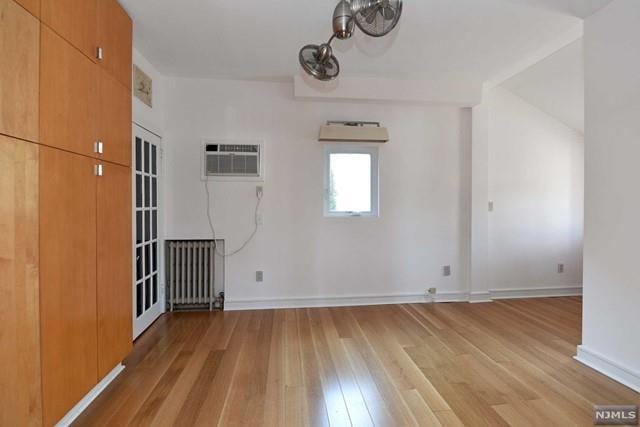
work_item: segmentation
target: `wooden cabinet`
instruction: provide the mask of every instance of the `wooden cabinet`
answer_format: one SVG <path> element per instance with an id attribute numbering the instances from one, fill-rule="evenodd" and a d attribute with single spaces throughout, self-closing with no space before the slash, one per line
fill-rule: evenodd
<path id="1" fill-rule="evenodd" d="M 40 223 L 40 289 L 42 380 L 44 425 L 53 425 L 97 384 L 97 359 L 96 254 L 96 193 L 95 160 L 83 156 L 41 146 L 39 159 Z"/>
<path id="2" fill-rule="evenodd" d="M 103 165 L 102 176 L 97 178 L 97 270 L 98 358 L 98 374 L 101 379 L 127 356 L 132 346 L 132 257 L 131 170 L 126 167 L 105 163 Z"/>
<path id="3" fill-rule="evenodd" d="M 39 62 L 39 24 L 36 18 L 30 14 L 12 0 L 0 0 L 0 133 L 32 141 L 38 142 L 38 84 Z"/>
<path id="4" fill-rule="evenodd" d="M 117 0 L 41 0 L 41 18 L 44 23 L 68 42 L 79 50 L 93 62 L 97 62 L 130 91 L 132 83 L 132 35 L 133 27 L 131 19 L 120 5 Z M 38 0 L 21 0 L 26 3 L 33 3 Z"/>
<path id="5" fill-rule="evenodd" d="M 40 17 L 40 0 L 14 0 L 19 4 L 36 17 Z"/>
<path id="6" fill-rule="evenodd" d="M 109 73 L 94 64 L 67 42 L 43 24 L 42 33 L 40 86 L 40 139 L 43 144 L 73 152 L 106 160 L 128 166 L 131 159 L 131 120 L 132 110 L 131 93 Z M 97 142 L 102 142 L 102 154 L 96 148 Z"/>
<path id="7" fill-rule="evenodd" d="M 41 29 L 40 109 L 40 142 L 46 145 L 90 156 L 94 155 L 94 144 L 96 140 L 96 69 L 94 64 L 44 24 Z"/>
<path id="8" fill-rule="evenodd" d="M 103 153 L 97 157 L 126 166 L 131 164 L 132 112 L 132 102 L 130 90 L 127 89 L 117 81 L 107 72 L 99 69 L 97 75 L 98 96 L 97 101 L 98 108 L 97 123 L 97 133 L 99 140 L 103 142 Z"/>
<path id="9" fill-rule="evenodd" d="M 0 336 L 2 340 L 0 347 L 0 426 L 18 426 L 36 424 L 41 417 L 40 366 L 40 337 L 38 268 L 38 145 L 0 136 L 0 237 L 0 323 Z"/>
<path id="10" fill-rule="evenodd" d="M 119 363 L 126 357 L 132 348 L 131 172 L 130 168 L 43 146 L 40 155 L 40 199 L 39 210 L 48 214 L 40 216 L 40 272 L 42 338 L 41 342 L 44 421 L 45 425 L 54 424 Z"/>
<path id="11" fill-rule="evenodd" d="M 98 44 L 102 50 L 102 58 L 98 63 L 103 67 L 128 89 L 131 90 L 132 84 L 132 21 L 125 11 L 120 5 L 117 0 L 97 0 L 98 6 Z"/>
<path id="12" fill-rule="evenodd" d="M 97 18 L 98 0 L 0 0 L 0 338 L 0 425 L 54 425 L 126 357 L 132 346 L 131 149 L 131 22 L 115 0 L 100 0 L 101 19 L 109 19 L 99 26 Z M 98 26 L 109 55 L 99 66 L 95 55 L 98 44 Z M 96 166 L 103 167 L 99 175 Z"/>
<path id="13" fill-rule="evenodd" d="M 62 37 L 86 55 L 86 57 L 96 60 L 97 44 L 97 0 L 41 0 L 41 20 Z"/>

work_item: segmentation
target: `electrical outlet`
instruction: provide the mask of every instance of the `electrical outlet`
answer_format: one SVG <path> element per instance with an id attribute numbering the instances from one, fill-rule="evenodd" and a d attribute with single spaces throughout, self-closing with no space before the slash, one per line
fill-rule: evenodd
<path id="1" fill-rule="evenodd" d="M 256 271 L 256 282 L 263 282 L 264 278 L 264 272 L 262 271 Z"/>
<path id="2" fill-rule="evenodd" d="M 261 198 L 263 195 L 264 191 L 263 186 L 256 186 L 256 197 Z"/>
<path id="3" fill-rule="evenodd" d="M 565 269 L 565 265 L 561 263 L 562 264 L 558 264 L 557 271 L 560 274 L 564 273 Z"/>
<path id="4" fill-rule="evenodd" d="M 494 202 L 492 201 L 491 200 L 488 204 L 488 210 L 489 212 L 493 212 L 494 210 Z"/>
<path id="5" fill-rule="evenodd" d="M 437 288 L 433 287 L 431 288 L 429 288 L 428 291 L 427 291 L 429 295 L 435 295 L 437 292 Z"/>
<path id="6" fill-rule="evenodd" d="M 443 276 L 447 277 L 451 276 L 451 266 L 444 266 L 443 269 Z"/>

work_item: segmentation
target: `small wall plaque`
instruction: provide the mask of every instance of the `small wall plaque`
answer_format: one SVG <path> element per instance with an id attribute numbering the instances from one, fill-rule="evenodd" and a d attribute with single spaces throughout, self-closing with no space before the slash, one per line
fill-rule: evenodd
<path id="1" fill-rule="evenodd" d="M 152 84 L 152 79 L 145 72 L 141 70 L 138 66 L 134 65 L 134 95 L 145 104 L 151 108 L 152 108 L 152 93 L 153 89 Z"/>

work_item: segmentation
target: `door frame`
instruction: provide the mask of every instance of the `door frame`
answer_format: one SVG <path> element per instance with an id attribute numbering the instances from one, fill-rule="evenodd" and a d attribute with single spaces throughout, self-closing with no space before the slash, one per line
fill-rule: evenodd
<path id="1" fill-rule="evenodd" d="M 132 321 L 133 341 L 137 338 L 162 315 L 166 312 L 165 273 L 165 256 L 164 214 L 163 210 L 164 202 L 163 180 L 164 166 L 164 159 L 162 141 L 162 137 L 134 121 L 132 128 L 131 170 L 132 200 L 132 226 L 131 235 L 132 265 L 131 277 Z M 138 319 L 136 317 L 136 164 L 135 139 L 140 136 L 155 144 L 157 148 L 157 213 L 158 282 L 158 302 Z"/>

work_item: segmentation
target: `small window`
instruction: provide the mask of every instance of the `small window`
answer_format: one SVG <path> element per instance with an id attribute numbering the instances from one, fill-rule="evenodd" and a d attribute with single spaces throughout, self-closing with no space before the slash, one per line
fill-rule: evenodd
<path id="1" fill-rule="evenodd" d="M 328 145 L 325 149 L 325 195 L 324 206 L 325 216 L 346 217 L 346 216 L 359 217 L 365 216 L 372 217 L 378 215 L 378 147 L 356 146 Z"/>

